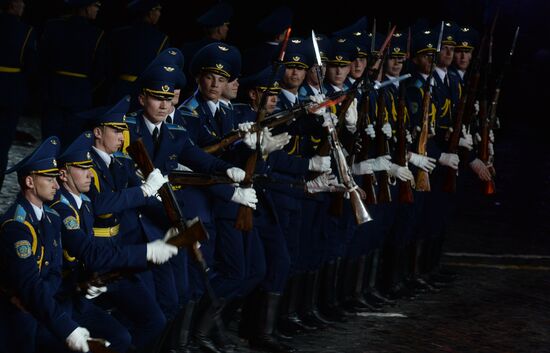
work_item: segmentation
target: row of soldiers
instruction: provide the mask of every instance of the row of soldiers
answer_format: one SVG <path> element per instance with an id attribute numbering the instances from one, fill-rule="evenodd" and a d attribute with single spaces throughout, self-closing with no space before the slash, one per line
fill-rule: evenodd
<path id="1" fill-rule="evenodd" d="M 349 320 L 356 312 L 375 311 L 402 298 L 413 298 L 420 293 L 437 292 L 455 278 L 440 267 L 441 250 L 455 195 L 442 189 L 447 175 L 458 176 L 458 186 L 469 175 L 490 183 L 493 173 L 489 158 L 480 158 L 475 119 L 457 129 L 455 125 L 466 89 L 472 56 L 480 46 L 475 30 L 448 22 L 434 28 L 419 22 L 410 33 L 393 31 L 386 35 L 369 32 L 365 17 L 329 37 L 317 34 L 306 38 L 290 37 L 291 11 L 281 7 L 259 23 L 273 34 L 269 41 L 244 52 L 219 40 L 199 45 L 190 56 L 173 47 L 163 50 L 129 81 L 126 93 L 113 104 L 74 112 L 47 135 L 35 151 L 5 172 L 16 172 L 21 194 L 2 217 L 0 233 L 0 352 L 96 351 L 108 342 L 111 351 L 228 352 L 237 349 L 224 330 L 234 320 L 238 321 L 238 335 L 253 348 L 270 352 L 293 352 L 292 338 L 301 333 L 318 330 Z M 59 80 L 71 80 L 75 96 L 81 92 L 76 80 L 90 86 L 88 71 L 76 71 L 67 60 L 53 61 Z M 226 28 L 231 12 L 222 3 L 202 17 L 213 28 Z M 89 13 L 98 3 L 78 0 L 77 13 Z M 18 66 L 0 66 L 3 75 L 19 75 Z M 190 97 L 179 97 L 190 87 L 196 87 Z M 448 148 L 453 138 L 457 138 L 455 149 Z M 17 1 L 10 1 L 6 8 L 13 9 Z M 51 86 L 49 94 L 59 93 Z"/>

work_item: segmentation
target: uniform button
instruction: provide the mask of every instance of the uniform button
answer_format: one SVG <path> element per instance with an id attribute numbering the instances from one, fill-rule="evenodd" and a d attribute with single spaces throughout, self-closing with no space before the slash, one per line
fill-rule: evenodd
<path id="1" fill-rule="evenodd" d="M 137 215 L 139 216 L 137 217 L 142 218 L 142 214 L 141 213 Z"/>
<path id="2" fill-rule="evenodd" d="M 44 265 L 45 263 L 45 266 L 49 266 L 49 261 L 45 261 Z"/>

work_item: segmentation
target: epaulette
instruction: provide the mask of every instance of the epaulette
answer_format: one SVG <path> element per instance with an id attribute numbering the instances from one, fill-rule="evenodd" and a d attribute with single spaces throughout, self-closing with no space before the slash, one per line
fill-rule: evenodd
<path id="1" fill-rule="evenodd" d="M 113 157 L 118 158 L 131 159 L 131 157 L 127 154 L 120 151 L 117 151 L 113 153 Z"/>
<path id="2" fill-rule="evenodd" d="M 126 116 L 125 121 L 128 125 L 129 124 L 135 125 L 137 122 L 136 116 Z"/>
<path id="3" fill-rule="evenodd" d="M 86 195 L 82 193 L 80 195 L 82 200 L 85 202 L 91 202 L 91 199 Z"/>
<path id="4" fill-rule="evenodd" d="M 194 118 L 198 117 L 198 113 L 195 111 L 190 111 L 184 107 L 181 107 L 178 109 L 181 115 L 185 117 L 190 117 Z"/>
<path id="5" fill-rule="evenodd" d="M 23 206 L 19 205 L 17 205 L 14 215 L 13 219 L 21 223 L 24 223 L 26 218 L 26 214 L 27 214 Z"/>
<path id="6" fill-rule="evenodd" d="M 180 125 L 176 124 L 170 124 L 166 123 L 167 128 L 172 131 L 187 131 L 186 128 Z"/>
<path id="7" fill-rule="evenodd" d="M 198 116 L 198 114 L 195 109 L 199 106 L 199 103 L 195 97 L 196 96 L 192 96 L 179 107 L 179 108 L 182 113 L 186 111 L 190 112 L 193 116 Z"/>
<path id="8" fill-rule="evenodd" d="M 61 195 L 60 198 L 59 202 L 60 200 L 60 202 L 69 206 L 71 206 L 71 205 L 68 199 L 63 195 Z"/>
<path id="9" fill-rule="evenodd" d="M 49 207 L 44 205 L 44 211 L 45 211 L 52 214 L 58 216 L 59 218 L 59 214 L 54 210 Z"/>
<path id="10" fill-rule="evenodd" d="M 63 195 L 61 195 L 59 199 L 51 204 L 50 203 L 50 207 L 54 207 L 58 204 L 61 203 L 68 206 L 68 208 L 72 210 L 77 217 L 78 217 L 76 209 L 71 205 L 69 200 Z"/>

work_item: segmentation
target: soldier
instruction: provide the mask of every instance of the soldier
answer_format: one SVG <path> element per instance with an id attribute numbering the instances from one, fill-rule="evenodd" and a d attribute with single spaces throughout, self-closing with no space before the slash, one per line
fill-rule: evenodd
<path id="1" fill-rule="evenodd" d="M 101 240 L 102 233 L 99 227 L 94 227 L 94 209 L 90 199 L 86 195 L 91 188 L 93 163 L 90 152 L 94 140 L 92 132 L 87 131 L 77 138 L 58 158 L 60 166 L 60 188 L 51 207 L 59 213 L 63 222 L 61 233 L 64 251 L 64 263 L 65 273 L 72 273 L 64 278 L 65 286 L 72 292 L 77 285 L 76 280 L 81 279 L 86 271 L 88 275 L 93 272 L 101 273 L 118 268 L 137 268 L 146 270 L 146 260 L 160 265 L 166 262 L 178 252 L 176 247 L 165 244 L 161 239 L 145 244 L 138 244 L 122 246 Z M 150 349 L 162 331 L 166 321 L 155 299 L 139 281 L 127 281 L 123 279 L 115 285 L 109 284 L 103 287 L 89 287 L 87 296 L 90 300 L 110 290 L 111 292 L 95 300 L 100 306 L 112 305 L 130 321 L 129 329 L 134 347 L 145 350 Z M 126 282 L 126 290 L 123 289 Z"/>
<path id="2" fill-rule="evenodd" d="M 36 52 L 36 41 L 34 29 L 20 20 L 24 10 L 25 4 L 23 0 L 3 0 L 0 4 L 0 47 L 3 54 L 0 59 L 0 130 L 2 134 L 0 140 L 0 191 L 2 187 L 8 160 L 8 153 L 15 135 L 19 116 L 28 102 L 28 94 L 27 81 L 35 72 L 37 63 Z"/>
<path id="3" fill-rule="evenodd" d="M 125 351 L 131 342 L 128 332 L 111 316 L 82 297 L 78 297 L 62 295 L 61 281 L 63 254 L 61 235 L 62 221 L 58 213 L 45 205 L 53 200 L 59 187 L 56 178 L 59 174 L 56 159 L 59 149 L 59 141 L 57 137 L 49 137 L 32 153 L 7 171 L 9 173 L 16 171 L 21 191 L 16 200 L 2 218 L 0 245 L 2 256 L 1 289 L 2 320 L 9 320 L 2 325 L 10 331 L 5 335 L 7 351 L 33 352 L 36 350 L 61 352 L 67 351 L 66 347 L 74 351 L 89 352 L 87 340 L 91 337 L 103 338 L 109 341 L 116 350 Z"/>
<path id="4" fill-rule="evenodd" d="M 105 49 L 103 36 L 104 32 L 91 23 L 96 17 L 100 7 L 100 3 L 96 1 L 66 0 L 72 12 L 71 16 L 50 20 L 45 26 L 40 45 L 40 53 L 45 85 L 44 90 L 45 104 L 42 125 L 42 136 L 58 135 L 64 144 L 74 140 L 82 130 L 83 122 L 74 115 L 79 112 L 90 109 L 92 105 L 94 90 L 104 77 L 105 65 Z"/>
<path id="5" fill-rule="evenodd" d="M 161 16 L 162 7 L 159 0 L 133 0 L 128 3 L 127 7 L 134 18 L 134 23 L 128 26 L 121 27 L 113 30 L 108 39 L 108 72 L 110 83 L 110 102 L 115 102 L 128 94 L 132 95 L 137 94 L 134 83 L 151 61 L 169 45 L 168 36 L 160 31 L 156 26 Z M 132 102 L 133 108 L 139 107 L 138 102 Z"/>

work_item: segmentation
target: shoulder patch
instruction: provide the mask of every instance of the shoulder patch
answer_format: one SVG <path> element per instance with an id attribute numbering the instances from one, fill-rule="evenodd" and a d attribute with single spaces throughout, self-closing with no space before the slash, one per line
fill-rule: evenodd
<path id="1" fill-rule="evenodd" d="M 24 208 L 20 205 L 18 205 L 15 212 L 14 217 L 15 220 L 22 223 L 25 222 L 26 216 L 26 212 Z"/>
<path id="2" fill-rule="evenodd" d="M 61 195 L 60 198 L 60 202 L 62 203 L 70 206 L 70 203 L 68 199 L 63 195 Z"/>
<path id="3" fill-rule="evenodd" d="M 45 211 L 57 216 L 59 216 L 58 212 L 54 210 L 47 206 L 44 206 L 44 209 Z"/>
<path id="4" fill-rule="evenodd" d="M 21 240 L 14 243 L 14 246 L 18 257 L 22 259 L 26 259 L 32 255 L 32 247 L 29 241 L 25 240 Z"/>
<path id="5" fill-rule="evenodd" d="M 66 229 L 71 230 L 75 230 L 80 229 L 80 226 L 76 218 L 72 216 L 68 216 L 63 220 L 63 224 L 64 224 Z"/>
<path id="6" fill-rule="evenodd" d="M 127 115 L 125 119 L 125 121 L 128 125 L 129 124 L 135 125 L 136 123 L 136 117 L 135 115 L 131 116 Z M 137 113 L 133 113 L 131 114 L 135 114 Z"/>
<path id="7" fill-rule="evenodd" d="M 131 158 L 128 154 L 118 151 L 117 151 L 112 155 L 116 158 L 118 158 L 131 159 Z"/>
<path id="8" fill-rule="evenodd" d="M 80 195 L 82 200 L 86 202 L 91 202 L 91 199 L 86 195 L 84 194 L 82 194 Z"/>
<path id="9" fill-rule="evenodd" d="M 174 124 L 170 124 L 166 123 L 167 128 L 172 131 L 187 131 L 186 128 L 180 125 Z"/>

